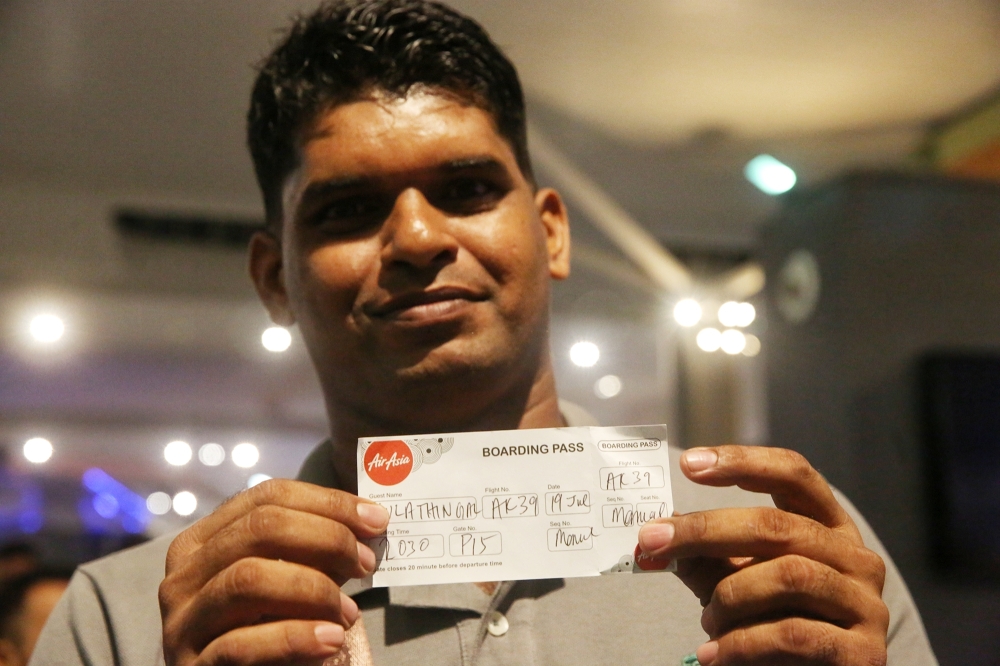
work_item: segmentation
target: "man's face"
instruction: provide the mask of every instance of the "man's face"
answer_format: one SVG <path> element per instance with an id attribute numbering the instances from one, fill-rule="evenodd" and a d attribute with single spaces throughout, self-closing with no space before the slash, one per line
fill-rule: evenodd
<path id="1" fill-rule="evenodd" d="M 537 364 L 546 346 L 549 279 L 568 275 L 568 228 L 562 203 L 552 190 L 534 191 L 519 169 L 511 146 L 497 133 L 486 111 L 425 91 L 400 99 L 379 97 L 338 106 L 320 116 L 302 142 L 300 167 L 288 178 L 283 193 L 284 215 L 279 264 L 270 287 L 257 267 L 277 250 L 252 250 L 252 271 L 273 318 L 282 323 L 298 322 L 329 398 L 372 408 L 372 401 L 417 385 L 429 386 L 475 377 L 493 382 Z"/>

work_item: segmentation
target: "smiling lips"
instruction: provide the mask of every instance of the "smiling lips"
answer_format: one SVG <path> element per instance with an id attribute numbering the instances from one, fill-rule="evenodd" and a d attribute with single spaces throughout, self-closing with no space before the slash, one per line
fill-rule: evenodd
<path id="1" fill-rule="evenodd" d="M 391 321 L 417 324 L 427 323 L 446 318 L 463 309 L 471 303 L 486 300 L 485 296 L 464 288 L 448 287 L 427 291 L 411 292 L 399 295 L 369 309 L 369 314 L 374 318 Z"/>

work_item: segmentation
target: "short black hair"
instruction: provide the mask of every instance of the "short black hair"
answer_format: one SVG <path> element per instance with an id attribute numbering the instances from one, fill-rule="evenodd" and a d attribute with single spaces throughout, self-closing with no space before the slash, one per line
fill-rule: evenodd
<path id="1" fill-rule="evenodd" d="M 298 142 L 302 131 L 322 113 L 334 106 L 381 93 L 402 97 L 417 86 L 439 91 L 490 113 L 500 134 L 511 146 L 523 175 L 534 183 L 527 148 L 524 96 L 515 68 L 477 22 L 439 3 L 422 0 L 335 0 L 326 2 L 310 14 L 298 16 L 274 51 L 262 63 L 253 89 L 248 117 L 248 142 L 269 226 L 279 226 L 282 214 L 281 189 L 288 174 L 298 166 Z"/>

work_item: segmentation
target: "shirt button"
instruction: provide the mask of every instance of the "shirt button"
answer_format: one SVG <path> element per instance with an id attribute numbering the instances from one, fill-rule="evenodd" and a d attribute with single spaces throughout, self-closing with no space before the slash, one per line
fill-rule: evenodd
<path id="1" fill-rule="evenodd" d="M 489 616 L 487 627 L 488 631 L 492 636 L 497 637 L 505 635 L 509 628 L 509 623 L 506 617 L 501 613 L 497 611 L 492 611 Z"/>

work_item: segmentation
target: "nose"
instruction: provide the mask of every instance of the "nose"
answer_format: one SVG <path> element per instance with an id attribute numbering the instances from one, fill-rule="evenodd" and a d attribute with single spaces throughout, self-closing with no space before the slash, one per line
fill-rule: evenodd
<path id="1" fill-rule="evenodd" d="M 409 188 L 398 195 L 391 213 L 382 228 L 383 246 L 381 257 L 384 266 L 405 265 L 420 269 L 451 262 L 457 256 L 458 244 L 455 238 L 449 233 L 446 216 L 429 202 L 420 191 L 414 188 Z"/>

